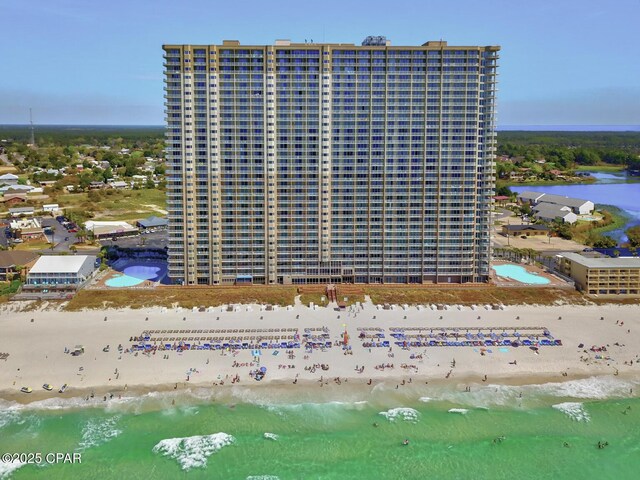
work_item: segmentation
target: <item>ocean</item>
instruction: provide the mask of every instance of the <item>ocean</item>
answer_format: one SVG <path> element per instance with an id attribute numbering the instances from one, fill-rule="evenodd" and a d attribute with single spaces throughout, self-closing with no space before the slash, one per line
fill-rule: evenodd
<path id="1" fill-rule="evenodd" d="M 469 393 L 463 385 L 407 385 L 397 390 L 394 385 L 378 385 L 369 390 L 313 385 L 301 390 L 235 387 L 219 392 L 206 391 L 153 393 L 139 397 L 105 402 L 101 399 L 87 409 L 84 400 L 46 400 L 26 407 L 0 400 L 0 452 L 81 453 L 80 464 L 36 465 L 0 464 L 0 479 L 105 479 L 139 478 L 166 479 L 501 479 L 627 479 L 636 478 L 640 463 L 640 399 L 632 397 L 640 381 L 611 376 L 525 386 L 473 384 Z"/>

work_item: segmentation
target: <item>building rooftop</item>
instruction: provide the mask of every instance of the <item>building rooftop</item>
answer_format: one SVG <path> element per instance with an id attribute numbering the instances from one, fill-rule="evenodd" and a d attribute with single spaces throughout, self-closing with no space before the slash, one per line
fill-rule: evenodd
<path id="1" fill-rule="evenodd" d="M 544 193 L 540 192 L 529 191 L 525 191 L 517 194 L 517 197 L 522 199 L 529 200 L 534 200 L 534 201 L 541 197 L 545 195 Z"/>
<path id="2" fill-rule="evenodd" d="M 34 207 L 17 207 L 15 208 L 9 208 L 8 210 L 10 214 L 30 213 L 34 212 Z"/>
<path id="3" fill-rule="evenodd" d="M 85 227 L 89 230 L 93 230 L 97 227 L 107 227 L 116 228 L 133 229 L 133 226 L 127 222 L 123 221 L 95 221 L 91 220 L 86 222 L 85 223 Z"/>
<path id="4" fill-rule="evenodd" d="M 517 197 L 526 200 L 538 201 L 542 203 L 559 204 L 571 207 L 580 207 L 589 201 L 586 200 L 553 194 L 549 194 L 541 192 L 526 191 L 518 194 Z"/>
<path id="5" fill-rule="evenodd" d="M 40 256 L 37 253 L 28 251 L 0 251 L 0 268 L 5 268 L 12 267 L 18 265 L 24 265 L 38 258 Z"/>
<path id="6" fill-rule="evenodd" d="M 510 231 L 534 230 L 545 231 L 549 231 L 549 227 L 542 225 L 535 225 L 531 224 L 527 225 L 521 224 L 519 225 L 505 225 L 506 229 Z"/>
<path id="7" fill-rule="evenodd" d="M 155 227 L 168 226 L 168 219 L 162 218 L 155 216 L 151 216 L 149 217 L 138 221 L 138 224 L 144 228 L 151 228 Z"/>
<path id="8" fill-rule="evenodd" d="M 587 200 L 569 197 L 553 194 L 544 194 L 544 196 L 538 201 L 548 203 L 559 204 L 568 206 L 573 207 L 579 207 L 583 205 L 589 201 Z"/>
<path id="9" fill-rule="evenodd" d="M 80 269 L 87 259 L 93 256 L 81 255 L 42 255 L 29 272 L 30 274 L 37 273 L 78 273 Z"/>
<path id="10" fill-rule="evenodd" d="M 540 216 L 549 217 L 554 216 L 559 217 L 563 217 L 570 213 L 572 213 L 570 209 L 561 205 L 554 204 L 550 204 L 542 203 L 535 207 L 535 216 Z"/>
<path id="11" fill-rule="evenodd" d="M 564 252 L 556 256 L 569 259 L 588 268 L 640 268 L 640 257 L 630 257 L 616 258 L 606 257 L 594 258 L 586 257 L 577 253 Z"/>

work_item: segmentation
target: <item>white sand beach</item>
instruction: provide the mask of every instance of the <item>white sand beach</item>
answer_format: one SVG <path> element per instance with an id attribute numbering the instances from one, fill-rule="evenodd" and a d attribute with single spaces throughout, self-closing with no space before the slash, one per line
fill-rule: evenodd
<path id="1" fill-rule="evenodd" d="M 461 388 L 482 382 L 523 384 L 600 375 L 637 376 L 640 371 L 640 307 L 631 305 L 579 306 L 511 306 L 501 310 L 464 307 L 439 310 L 412 307 L 383 310 L 370 303 L 340 312 L 326 308 L 312 309 L 300 306 L 262 312 L 259 305 L 240 306 L 231 313 L 221 306 L 207 312 L 194 312 L 182 309 L 168 310 L 160 308 L 73 312 L 54 310 L 16 312 L 14 304 L 4 304 L 0 310 L 0 354 L 9 354 L 0 364 L 0 398 L 25 402 L 55 397 L 77 397 L 132 394 L 143 392 L 203 387 L 220 389 L 235 385 L 285 385 L 289 388 L 339 387 L 343 383 L 373 385 L 384 382 L 387 387 L 400 389 L 413 382 L 448 382 Z M 290 354 L 286 348 L 262 349 L 256 363 L 251 348 L 234 351 L 217 350 L 157 351 L 153 353 L 127 352 L 135 342 L 129 340 L 145 331 L 160 331 L 153 338 L 213 336 L 210 331 L 253 329 L 289 329 L 304 341 L 305 329 L 319 329 L 325 326 L 333 347 L 308 353 L 302 345 Z M 518 332 L 525 338 L 529 327 L 545 327 L 554 339 L 560 339 L 563 346 L 539 346 L 537 352 L 524 345 L 517 348 L 500 346 L 427 346 L 403 348 L 394 344 L 391 328 L 404 328 L 406 334 L 436 335 L 442 327 L 449 328 L 449 340 L 464 339 L 468 329 L 475 334 L 480 326 L 485 335 Z M 359 337 L 363 327 L 382 334 L 391 347 L 365 347 Z M 266 368 L 266 376 L 259 382 L 249 375 L 262 367 Z M 346 354 L 342 346 L 346 329 L 352 354 Z M 83 345 L 84 353 L 77 356 L 65 353 Z M 171 330 L 200 331 L 205 333 L 159 333 Z M 19 393 L 22 386 L 32 387 L 32 394 Z M 55 387 L 50 393 L 41 388 L 46 382 Z M 57 391 L 65 383 L 70 386 L 63 395 Z M 590 351 L 591 346 L 605 347 L 607 351 Z M 207 341 L 189 341 L 195 345 Z M 384 364 L 394 367 L 375 368 Z M 109 352 L 102 351 L 109 344 Z"/>

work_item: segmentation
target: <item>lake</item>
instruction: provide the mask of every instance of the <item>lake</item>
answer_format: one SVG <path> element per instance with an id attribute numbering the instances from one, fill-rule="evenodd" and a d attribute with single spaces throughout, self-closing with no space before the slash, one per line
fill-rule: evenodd
<path id="1" fill-rule="evenodd" d="M 587 172 L 596 178 L 596 182 L 591 184 L 578 184 L 539 186 L 533 186 L 519 185 L 510 187 L 513 192 L 536 191 L 589 200 L 601 205 L 611 205 L 620 208 L 628 217 L 628 223 L 621 229 L 605 233 L 622 242 L 626 241 L 624 230 L 632 226 L 640 225 L 640 182 L 638 178 L 629 177 L 623 172 Z"/>

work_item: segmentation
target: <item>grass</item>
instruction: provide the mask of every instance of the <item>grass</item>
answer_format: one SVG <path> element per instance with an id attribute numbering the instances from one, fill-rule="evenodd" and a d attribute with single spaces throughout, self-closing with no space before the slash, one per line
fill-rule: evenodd
<path id="1" fill-rule="evenodd" d="M 129 307 L 136 309 L 155 306 L 171 308 L 176 305 L 186 308 L 217 306 L 225 304 L 242 303 L 256 303 L 278 305 L 293 305 L 297 294 L 295 286 L 245 286 L 241 287 L 229 286 L 219 287 L 160 287 L 148 290 L 82 290 L 67 304 L 66 309 L 72 311 L 76 311 L 84 309 L 96 309 Z"/>
<path id="2" fill-rule="evenodd" d="M 601 221 L 591 222 L 579 222 L 572 227 L 572 240 L 584 244 L 586 244 L 590 234 L 601 234 L 622 228 L 627 224 L 628 219 L 618 207 L 606 205 L 598 205 L 596 209 L 601 211 L 603 218 Z"/>
<path id="3" fill-rule="evenodd" d="M 563 180 L 537 180 L 518 182 L 504 181 L 506 186 L 511 187 L 534 186 L 554 186 L 571 185 L 584 184 L 595 183 L 595 178 L 586 176 L 584 177 L 580 177 L 571 181 Z"/>
<path id="4" fill-rule="evenodd" d="M 255 303 L 285 305 L 293 305 L 297 290 L 296 286 L 248 286 L 244 287 L 223 286 L 219 287 L 160 287 L 148 290 L 82 290 L 66 305 L 66 310 L 98 309 L 130 307 L 136 309 L 157 306 L 171 308 L 177 305 L 186 308 L 215 306 L 238 303 Z M 447 304 L 470 305 L 499 304 L 512 305 L 527 304 L 550 305 L 561 303 L 581 305 L 591 303 L 581 294 L 573 290 L 553 288 L 542 288 L 522 287 L 500 288 L 493 286 L 451 287 L 392 285 L 364 285 L 352 287 L 350 292 L 341 293 L 338 285 L 339 297 L 348 296 L 348 305 L 364 300 L 364 294 L 369 295 L 375 304 Z M 325 289 L 311 289 L 301 295 L 302 304 L 307 305 L 312 301 L 316 304 L 321 305 L 320 299 Z"/>
<path id="5" fill-rule="evenodd" d="M 43 250 L 48 249 L 52 246 L 48 241 L 44 240 L 39 240 L 37 241 L 32 241 L 24 242 L 19 244 L 15 244 L 15 250 L 29 251 L 38 250 Z"/>
<path id="6" fill-rule="evenodd" d="M 163 211 L 166 207 L 166 196 L 165 191 L 156 189 L 142 189 L 138 190 L 114 190 L 96 191 L 88 193 L 73 193 L 56 195 L 55 199 L 61 206 L 69 210 L 80 210 L 91 213 L 94 220 L 138 220 L 153 215 L 162 216 L 163 214 L 149 205 L 154 205 Z"/>
<path id="7" fill-rule="evenodd" d="M 22 283 L 20 280 L 13 280 L 10 282 L 0 282 L 0 296 L 9 295 L 16 293 L 20 287 Z"/>
<path id="8" fill-rule="evenodd" d="M 450 287 L 440 288 L 435 286 L 413 287 L 404 285 L 392 286 L 371 286 L 363 286 L 364 293 L 369 295 L 374 304 L 430 304 L 469 305 L 500 304 L 511 305 L 528 304 L 551 305 L 559 302 L 573 304 L 587 304 L 586 299 L 578 292 L 567 289 L 519 287 L 500 288 L 492 286 L 464 287 Z"/>
<path id="9" fill-rule="evenodd" d="M 0 282 L 0 304 L 6 303 L 10 299 L 11 295 L 15 294 L 19 289 L 22 284 L 21 280 L 13 280 L 10 282 Z"/>
<path id="10" fill-rule="evenodd" d="M 605 172 L 620 171 L 625 170 L 626 167 L 623 165 L 601 165 L 593 166 L 581 165 L 576 168 L 577 171 L 594 171 Z"/>

